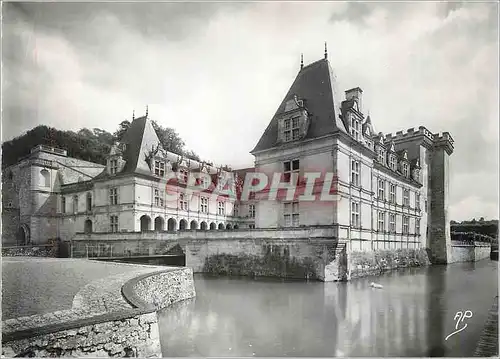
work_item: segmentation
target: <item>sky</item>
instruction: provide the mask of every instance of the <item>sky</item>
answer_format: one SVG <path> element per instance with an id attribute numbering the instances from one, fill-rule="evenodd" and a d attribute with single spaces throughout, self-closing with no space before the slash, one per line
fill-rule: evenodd
<path id="1" fill-rule="evenodd" d="M 450 160 L 450 219 L 498 218 L 499 142 L 498 3 L 446 2 L 332 2 L 176 3 L 4 3 L 3 7 L 2 140 L 9 140 L 40 124 L 67 130 L 98 127 L 113 132 L 121 121 L 144 114 L 147 104 L 150 117 L 162 125 L 176 129 L 187 145 L 204 159 L 238 168 L 253 165 L 252 151 L 299 71 L 301 52 L 306 65 L 322 58 L 326 40 L 330 62 L 336 73 L 340 91 L 358 86 L 363 89 L 363 111 L 370 114 L 376 132 L 391 133 L 423 125 L 434 133 L 448 131 L 454 139 L 455 150 Z"/>

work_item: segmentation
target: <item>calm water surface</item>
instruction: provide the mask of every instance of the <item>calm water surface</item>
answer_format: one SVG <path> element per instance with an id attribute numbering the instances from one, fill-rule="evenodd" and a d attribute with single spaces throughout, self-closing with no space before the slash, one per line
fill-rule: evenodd
<path id="1" fill-rule="evenodd" d="M 163 356 L 393 356 L 472 356 L 491 307 L 498 293 L 497 262 L 485 260 L 477 263 L 467 263 L 392 271 L 380 277 L 370 277 L 346 283 L 330 283 L 240 278 L 216 278 L 195 274 L 196 298 L 175 305 L 162 311 L 159 316 L 160 331 Z M 456 311 L 473 311 L 472 318 L 466 319 L 467 328 L 445 341 L 445 337 L 454 331 Z M 384 289 L 374 289 L 368 285 L 373 281 L 382 284 Z"/>

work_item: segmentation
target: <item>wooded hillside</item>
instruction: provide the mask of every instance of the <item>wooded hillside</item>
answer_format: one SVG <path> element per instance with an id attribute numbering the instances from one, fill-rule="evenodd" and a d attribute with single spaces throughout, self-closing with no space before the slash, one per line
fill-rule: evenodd
<path id="1" fill-rule="evenodd" d="M 14 164 L 21 158 L 30 154 L 31 149 L 38 145 L 45 145 L 65 149 L 70 157 L 74 157 L 80 159 L 102 164 L 105 164 L 105 158 L 114 142 L 119 140 L 130 125 L 130 121 L 123 121 L 117 130 L 112 134 L 104 130 L 97 128 L 90 129 L 84 128 L 77 132 L 71 131 L 63 131 L 50 127 L 44 125 L 40 125 L 28 131 L 24 134 L 2 144 L 2 169 Z M 200 160 L 199 156 L 194 152 L 185 149 L 185 143 L 174 129 L 160 126 L 153 120 L 153 125 L 162 144 L 167 151 L 177 153 L 196 160 Z"/>

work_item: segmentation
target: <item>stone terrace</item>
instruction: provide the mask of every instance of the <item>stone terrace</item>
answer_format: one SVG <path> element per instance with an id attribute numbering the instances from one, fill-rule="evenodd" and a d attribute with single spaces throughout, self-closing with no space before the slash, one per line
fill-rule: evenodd
<path id="1" fill-rule="evenodd" d="M 82 319 L 109 312 L 134 308 L 121 296 L 121 288 L 128 281 L 140 275 L 175 269 L 158 266 L 147 266 L 99 262 L 76 259 L 4 258 L 2 262 L 2 292 L 2 311 L 3 317 L 2 330 L 3 334 L 20 330 L 28 329 L 38 325 L 58 324 L 73 320 Z"/>
<path id="2" fill-rule="evenodd" d="M 8 319 L 2 322 L 2 337 L 3 355 L 10 357 L 17 356 L 133 356 L 156 357 L 161 356 L 157 318 L 154 312 L 175 302 L 191 298 L 196 295 L 191 268 L 186 268 L 110 263 L 103 263 L 78 259 L 57 259 L 23 258 L 18 257 L 3 260 L 4 299 L 9 298 L 7 315 Z M 17 307 L 12 304 L 17 301 L 21 304 Z M 13 291 L 19 287 L 21 291 Z"/>
<path id="3" fill-rule="evenodd" d="M 63 259 L 18 257 L 4 258 L 2 260 L 2 320 L 71 309 L 75 305 L 73 298 L 89 292 L 88 288 L 92 287 L 96 292 L 105 291 L 119 290 L 118 283 L 125 281 L 129 278 L 148 272 L 165 270 L 165 267 L 159 267 L 97 262 L 80 259 Z M 100 311 L 104 306 L 95 306 L 95 311 Z M 110 277 L 105 285 L 102 279 L 106 277 Z M 101 282 L 92 283 L 100 278 Z M 91 309 L 89 305 L 83 307 L 87 309 Z M 110 283 L 116 283 L 114 288 Z"/>

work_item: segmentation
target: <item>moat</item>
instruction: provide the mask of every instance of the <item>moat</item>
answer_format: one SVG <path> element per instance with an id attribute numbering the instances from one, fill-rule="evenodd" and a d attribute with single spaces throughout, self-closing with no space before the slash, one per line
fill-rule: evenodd
<path id="1" fill-rule="evenodd" d="M 464 357 L 473 355 L 491 307 L 498 292 L 497 280 L 498 274 L 497 262 L 485 260 L 479 262 L 415 268 L 387 272 L 379 277 L 369 277 L 347 282 L 311 282 L 270 279 L 230 278 L 195 275 L 197 297 L 165 309 L 159 315 L 160 332 L 163 356 L 177 357 L 222 356 L 307 356 L 311 357 L 330 356 L 435 356 Z M 457 312 L 470 310 L 474 315 L 466 320 L 467 328 L 445 340 L 455 329 Z M 384 289 L 370 288 L 370 282 L 380 283 Z"/>

